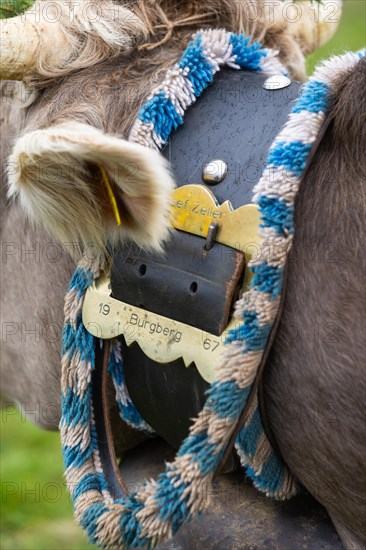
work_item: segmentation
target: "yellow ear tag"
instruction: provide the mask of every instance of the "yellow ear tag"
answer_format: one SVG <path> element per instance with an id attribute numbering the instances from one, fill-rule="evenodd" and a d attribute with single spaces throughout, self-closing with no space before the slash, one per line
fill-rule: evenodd
<path id="1" fill-rule="evenodd" d="M 120 216 L 116 199 L 111 185 L 109 181 L 107 173 L 104 167 L 100 164 L 99 165 L 99 166 L 102 176 L 107 192 L 112 208 L 115 217 L 116 223 L 118 227 L 121 226 L 121 220 Z"/>

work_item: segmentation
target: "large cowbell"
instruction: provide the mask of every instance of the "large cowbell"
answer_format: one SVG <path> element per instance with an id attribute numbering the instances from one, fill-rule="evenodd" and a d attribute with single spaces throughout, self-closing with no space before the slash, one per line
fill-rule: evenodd
<path id="1" fill-rule="evenodd" d="M 114 255 L 109 271 L 104 273 L 86 293 L 83 311 L 83 322 L 89 332 L 102 339 L 119 338 L 121 342 L 126 385 L 132 401 L 147 423 L 172 446 L 177 447 L 187 434 L 191 420 L 203 408 L 205 390 L 215 379 L 215 372 L 222 362 L 227 334 L 243 322 L 233 315 L 235 302 L 249 286 L 252 274 L 248 266 L 249 259 L 260 254 L 260 241 L 258 236 L 259 218 L 257 207 L 251 203 L 253 188 L 261 176 L 270 146 L 286 119 L 293 100 L 298 96 L 299 84 L 293 83 L 284 89 L 264 89 L 265 76 L 242 71 L 222 70 L 211 85 L 185 115 L 185 122 L 174 134 L 163 153 L 171 164 L 177 185 L 171 200 L 171 235 L 160 254 L 147 252 L 130 243 L 119 249 Z"/>

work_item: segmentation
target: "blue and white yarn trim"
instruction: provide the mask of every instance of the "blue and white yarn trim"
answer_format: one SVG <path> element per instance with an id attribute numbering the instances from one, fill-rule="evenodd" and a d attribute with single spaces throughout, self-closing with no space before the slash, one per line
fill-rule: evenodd
<path id="1" fill-rule="evenodd" d="M 294 229 L 293 221 L 294 201 L 311 148 L 320 131 L 330 102 L 332 85 L 342 72 L 350 69 L 360 60 L 361 54 L 347 54 L 324 63 L 305 86 L 287 122 L 270 149 L 267 166 L 255 190 L 255 198 L 261 213 L 262 255 L 250 264 L 254 275 L 250 291 L 236 304 L 236 317 L 243 323 L 229 335 L 218 379 L 209 389 L 205 406 L 193 424 L 175 459 L 156 480 L 145 482 L 141 490 L 125 500 L 113 500 L 107 488 L 97 448 L 93 411 L 91 377 L 95 359 L 95 340 L 82 326 L 81 313 L 85 291 L 99 273 L 99 268 L 82 261 L 75 272 L 65 299 L 65 321 L 62 366 L 62 419 L 60 424 L 67 483 L 73 499 L 76 518 L 85 530 L 91 542 L 107 548 L 153 547 L 174 535 L 183 523 L 204 509 L 208 503 L 209 486 L 239 417 L 245 406 L 278 309 L 286 257 L 291 245 Z M 274 55 L 255 44 L 250 44 L 247 38 L 223 31 L 201 31 L 189 45 L 178 64 L 169 71 L 165 80 L 141 110 L 131 134 L 131 140 L 156 148 L 162 145 L 181 121 L 184 112 L 210 83 L 221 65 L 271 73 L 286 72 Z M 268 494 L 282 499 L 296 492 L 296 482 L 280 462 L 271 448 L 264 432 L 256 400 L 236 441 L 236 445 L 244 465 L 257 486 Z M 117 349 L 111 357 L 110 370 L 115 381 L 122 410 L 131 403 L 123 387 L 123 370 Z M 126 417 L 134 424 L 141 424 L 142 419 L 135 419 L 130 410 Z"/>
<path id="2" fill-rule="evenodd" d="M 129 395 L 125 384 L 121 350 L 121 343 L 117 340 L 112 340 L 111 345 L 110 360 L 109 358 L 108 372 L 112 379 L 116 394 L 116 399 L 122 419 L 133 428 L 144 431 L 147 433 L 155 433 L 152 429 L 145 421 L 135 407 Z"/>
<path id="3" fill-rule="evenodd" d="M 203 91 L 213 80 L 216 73 L 224 66 L 233 68 L 259 72 L 263 72 L 269 76 L 275 75 L 280 73 L 287 74 L 286 69 L 278 59 L 275 51 L 261 47 L 259 43 L 249 43 L 250 39 L 242 35 L 238 35 L 221 30 L 206 30 L 197 34 L 184 52 L 179 62 L 169 70 L 162 84 L 155 89 L 139 113 L 130 135 L 130 141 L 152 148 L 159 149 L 166 143 L 169 136 L 183 121 L 184 112 L 193 104 Z"/>

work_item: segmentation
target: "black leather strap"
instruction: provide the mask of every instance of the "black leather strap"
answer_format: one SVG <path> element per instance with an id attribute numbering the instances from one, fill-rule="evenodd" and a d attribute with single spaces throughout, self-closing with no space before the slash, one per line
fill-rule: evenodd
<path id="1" fill-rule="evenodd" d="M 252 202 L 253 188 L 260 178 L 266 163 L 269 148 L 285 122 L 293 102 L 297 98 L 301 84 L 293 81 L 290 86 L 284 89 L 271 91 L 263 89 L 263 84 L 267 77 L 258 73 L 224 69 L 217 74 L 214 82 L 185 114 L 184 124 L 175 131 L 162 153 L 172 166 L 175 180 L 178 186 L 194 183 L 203 183 L 201 178 L 203 166 L 216 158 L 225 161 L 228 166 L 228 173 L 225 179 L 211 188 L 220 204 L 229 199 L 234 209 Z"/>
<path id="2" fill-rule="evenodd" d="M 130 304 L 198 328 L 207 333 L 221 335 L 228 323 L 232 307 L 238 296 L 244 274 L 244 253 L 216 242 L 208 252 L 204 247 L 206 241 L 200 237 L 179 231 L 173 230 L 163 254 L 149 252 L 132 245 L 122 249 L 114 256 L 111 268 L 111 289 L 113 297 Z M 139 411 L 152 427 L 172 446 L 177 447 L 188 432 L 191 418 L 195 416 L 204 404 L 204 394 L 208 385 L 201 377 L 194 365 L 187 368 L 181 359 L 166 364 L 156 363 L 143 354 L 137 344 L 128 347 L 121 337 L 126 385 L 132 400 Z"/>
<path id="3" fill-rule="evenodd" d="M 186 367 L 181 359 L 164 364 L 157 364 L 146 356 L 136 344 L 129 348 L 122 338 L 122 352 L 124 360 L 124 371 L 126 384 L 131 398 L 136 408 L 154 430 L 167 442 L 173 447 L 178 449 L 183 437 L 188 434 L 191 421 L 204 406 L 205 398 L 205 392 L 210 386 L 200 375 L 195 366 Z"/>
<path id="4" fill-rule="evenodd" d="M 264 166 L 269 147 L 284 122 L 291 107 L 291 101 L 296 98 L 300 85 L 296 82 L 284 90 L 268 92 L 261 89 L 265 77 L 257 74 L 224 70 L 204 95 L 187 113 L 185 123 L 175 134 L 163 153 L 171 161 L 177 184 L 199 183 L 203 164 L 218 158 L 226 161 L 229 166 L 229 173 L 225 181 L 212 188 L 220 203 L 229 198 L 235 208 L 251 201 L 252 188 L 259 178 Z M 207 386 L 193 365 L 188 370 L 180 360 L 164 365 L 155 363 L 146 357 L 138 346 L 127 348 L 123 341 L 123 353 L 126 382 L 130 395 L 139 411 L 154 428 L 174 446 L 178 446 L 182 438 L 188 431 L 190 420 L 204 405 L 204 392 Z M 108 484 L 113 496 L 120 498 L 128 493 L 119 472 L 114 451 L 107 396 L 107 361 L 109 345 L 107 341 L 103 355 L 99 347 L 96 351 L 96 368 L 93 374 L 93 394 L 96 430 L 101 460 Z M 269 422 L 266 418 L 261 387 L 262 372 L 280 319 L 281 307 L 255 383 L 255 391 L 259 390 L 260 403 L 268 437 L 271 437 Z M 308 168 L 329 122 L 328 120 L 311 154 L 308 164 Z M 117 296 L 123 299 L 132 292 L 121 285 Z M 222 464 L 230 455 L 235 438 L 233 433 Z M 245 409 L 238 423 L 236 433 L 240 428 L 246 415 Z M 195 313 L 193 317 L 196 323 L 200 316 Z M 282 292 L 282 304 L 286 293 Z M 184 322 L 189 322 L 189 318 L 184 317 Z M 171 437 L 173 427 L 175 439 Z"/>
<path id="5" fill-rule="evenodd" d="M 178 186 L 194 183 L 203 184 L 201 177 L 203 165 L 215 159 L 224 160 L 228 166 L 228 173 L 224 181 L 211 188 L 220 203 L 230 200 L 234 208 L 251 202 L 253 187 L 258 180 L 265 165 L 269 147 L 285 121 L 293 100 L 297 97 L 300 84 L 295 82 L 283 90 L 269 91 L 263 89 L 264 75 L 242 71 L 224 70 L 217 75 L 214 82 L 185 115 L 185 122 L 173 135 L 163 153 L 170 162 Z M 180 238 L 178 244 L 172 246 L 168 244 L 158 270 L 156 259 L 151 262 L 144 251 L 133 249 L 133 256 L 129 265 L 125 263 L 132 249 L 130 245 L 120 252 L 112 268 L 112 289 L 115 297 L 135 305 L 142 305 L 162 315 L 218 333 L 222 331 L 227 322 L 227 304 L 231 303 L 224 291 L 224 278 L 216 274 L 217 264 L 214 260 L 220 257 L 220 269 L 227 261 L 228 250 L 221 251 L 222 245 L 215 245 L 209 270 L 202 264 L 201 274 L 206 278 L 205 294 L 189 295 L 189 287 L 192 280 L 192 268 L 197 271 L 201 266 L 197 264 L 197 250 L 202 248 L 202 238 L 190 236 L 183 242 Z M 196 416 L 204 403 L 204 392 L 207 386 L 193 364 L 188 370 L 180 359 L 164 366 L 148 359 L 137 345 L 127 348 L 122 337 L 124 364 L 127 388 L 136 407 L 149 424 L 173 446 L 177 446 L 188 433 L 190 419 Z M 136 271 L 142 265 L 148 266 L 145 276 L 138 278 Z M 180 277 L 175 281 L 174 265 L 179 265 Z M 196 241 L 201 241 L 197 249 Z"/>
<path id="6" fill-rule="evenodd" d="M 210 251 L 204 248 L 205 240 L 200 237 L 180 231 L 172 230 L 170 237 L 164 248 L 164 254 L 145 251 L 134 245 L 130 245 L 118 251 L 112 260 L 110 280 L 112 296 L 121 301 L 195 327 L 215 335 L 221 335 L 228 323 L 231 312 L 231 307 L 237 298 L 244 274 L 245 261 L 243 252 L 216 242 Z"/>
<path id="7" fill-rule="evenodd" d="M 230 200 L 234 208 L 251 202 L 253 188 L 259 179 L 265 164 L 269 147 L 286 119 L 292 102 L 297 96 L 300 84 L 295 82 L 283 90 L 269 91 L 263 89 L 264 75 L 242 71 L 224 70 L 217 75 L 214 82 L 185 115 L 185 122 L 173 135 L 163 153 L 170 162 L 178 186 L 194 183 L 202 184 L 201 174 L 204 164 L 216 159 L 224 160 L 228 166 L 228 173 L 224 181 L 211 188 L 220 203 Z M 132 276 L 133 266 L 118 278 L 121 266 L 131 250 L 129 246 L 121 252 L 112 269 L 113 293 L 120 299 L 137 305 L 139 297 L 143 306 L 147 297 L 150 308 L 159 313 L 196 326 L 212 327 L 218 333 L 227 321 L 227 305 L 234 297 L 233 290 L 229 300 L 225 295 L 223 282 L 230 271 L 225 265 L 226 275 L 216 273 L 217 267 L 213 261 L 210 276 L 203 269 L 207 292 L 195 301 L 186 294 L 180 299 L 179 290 L 187 290 L 191 275 L 189 263 L 193 265 L 197 275 L 198 266 L 194 260 L 195 240 L 201 238 L 189 236 L 190 244 L 180 245 L 174 250 L 167 248 L 164 259 L 159 263 L 165 273 L 165 279 L 152 271 L 155 266 L 150 264 L 149 271 L 152 276 L 149 288 L 145 287 L 142 280 Z M 142 415 L 170 444 L 177 446 L 187 434 L 191 418 L 197 415 L 204 402 L 204 392 L 207 385 L 193 365 L 187 369 L 181 360 L 163 366 L 148 359 L 137 345 L 127 348 L 122 337 L 124 366 L 127 388 L 135 405 Z M 176 281 L 172 281 L 175 266 L 178 261 L 186 274 Z M 147 260 L 146 254 L 142 251 L 135 251 L 133 261 Z M 169 292 L 162 288 L 169 276 Z M 222 246 L 215 244 L 214 254 Z"/>

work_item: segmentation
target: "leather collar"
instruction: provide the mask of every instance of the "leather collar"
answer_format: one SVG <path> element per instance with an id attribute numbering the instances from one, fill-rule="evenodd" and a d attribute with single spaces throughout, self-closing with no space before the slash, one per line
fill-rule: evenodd
<path id="1" fill-rule="evenodd" d="M 202 97 L 186 113 L 184 125 L 180 126 L 162 152 L 170 163 L 178 186 L 194 183 L 202 184 L 201 178 L 203 166 L 212 160 L 219 159 L 225 161 L 229 172 L 224 180 L 211 188 L 219 203 L 229 200 L 235 209 L 242 205 L 251 203 L 253 187 L 258 181 L 265 166 L 269 148 L 287 118 L 292 102 L 298 95 L 300 84 L 294 82 L 287 88 L 271 91 L 263 89 L 264 75 L 244 71 L 222 70 Z M 201 378 L 194 366 L 187 370 L 181 359 L 176 361 L 177 365 L 161 365 L 147 358 L 138 346 L 127 347 L 122 340 L 125 378 L 130 397 L 146 421 L 169 442 L 175 446 L 186 436 L 191 418 L 197 415 L 204 402 L 204 392 L 207 385 Z M 108 474 L 108 483 L 117 497 L 126 491 L 116 467 L 106 393 L 104 388 L 102 400 L 95 394 L 96 411 L 96 426 L 101 453 L 101 459 Z M 106 367 L 99 356 L 92 386 L 97 389 L 106 387 Z M 115 266 L 131 251 L 129 245 L 117 253 L 113 261 Z M 166 396 L 172 393 L 173 386 L 175 392 L 170 401 Z M 225 458 L 230 454 L 232 445 L 229 445 Z M 256 391 L 260 380 L 260 376 L 256 383 Z"/>

